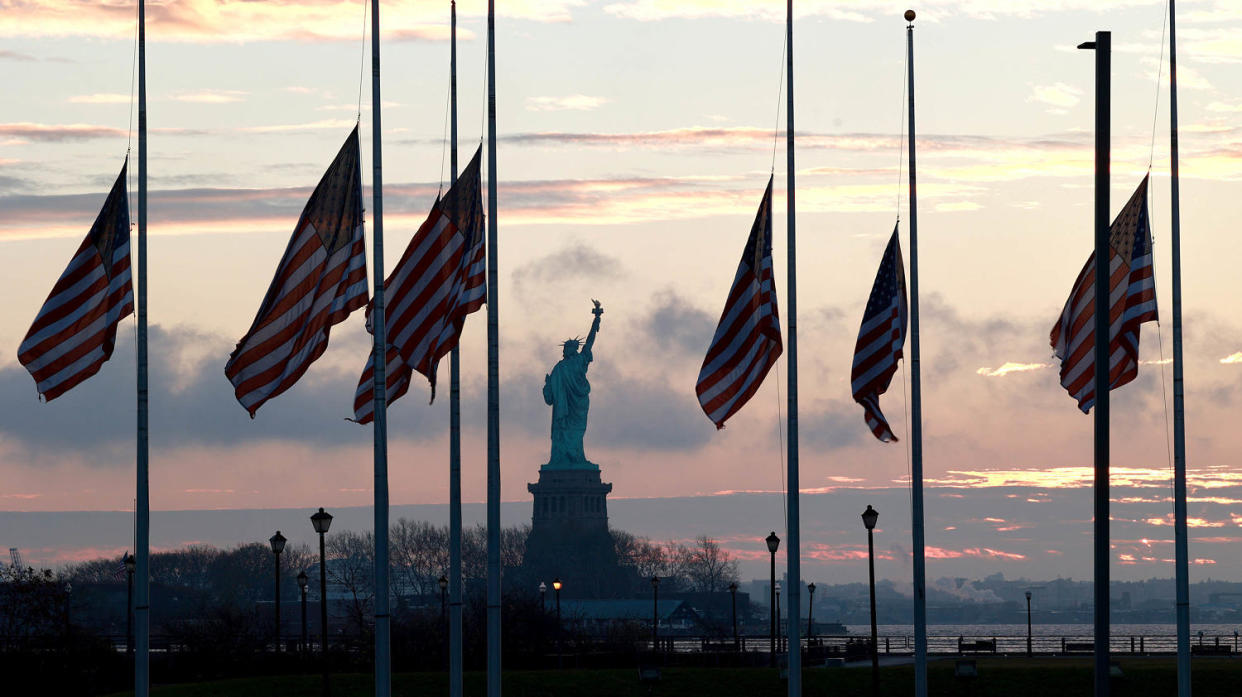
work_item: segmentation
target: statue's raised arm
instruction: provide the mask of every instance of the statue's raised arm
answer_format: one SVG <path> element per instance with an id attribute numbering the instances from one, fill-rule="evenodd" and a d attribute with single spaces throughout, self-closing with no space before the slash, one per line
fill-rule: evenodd
<path id="1" fill-rule="evenodd" d="M 601 316 L 604 312 L 602 308 L 601 304 L 598 300 L 592 299 L 594 306 L 592 310 L 594 317 L 589 333 L 584 346 L 584 352 L 589 353 L 591 352 L 595 338 L 600 326 Z"/>

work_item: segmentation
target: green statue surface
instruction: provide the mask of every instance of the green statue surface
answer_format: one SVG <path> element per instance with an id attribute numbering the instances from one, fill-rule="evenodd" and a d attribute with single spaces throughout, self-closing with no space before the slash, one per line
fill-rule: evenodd
<path id="1" fill-rule="evenodd" d="M 592 348 L 598 331 L 603 310 L 599 302 L 594 299 L 592 312 L 594 319 L 585 342 L 581 344 L 577 338 L 563 342 L 563 357 L 545 377 L 543 396 L 546 403 L 552 406 L 551 441 L 551 453 L 549 461 L 540 469 L 577 469 L 598 470 L 599 466 L 586 459 L 583 442 L 588 420 L 590 384 L 587 378 L 587 369 L 593 358 Z"/>

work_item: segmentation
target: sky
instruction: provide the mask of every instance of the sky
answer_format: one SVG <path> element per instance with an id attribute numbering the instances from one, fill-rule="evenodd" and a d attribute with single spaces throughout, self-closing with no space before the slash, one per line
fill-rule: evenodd
<path id="1" fill-rule="evenodd" d="M 496 23 L 502 497 L 521 504 L 547 455 L 549 414 L 539 389 L 565 338 L 587 333 L 592 297 L 606 309 L 590 375 L 594 397 L 585 448 L 619 498 L 648 499 L 782 491 L 785 360 L 726 429 L 717 432 L 697 406 L 693 386 L 769 174 L 775 169 L 774 261 L 782 320 L 787 322 L 782 2 L 529 0 L 503 3 Z M 939 495 L 1015 485 L 1078 501 L 1081 507 L 1049 519 L 1034 502 L 1013 510 L 1035 547 L 1054 548 L 1064 532 L 1050 522 L 1071 519 L 1090 530 L 1091 422 L 1060 387 L 1047 336 L 1091 247 L 1093 59 L 1074 47 L 1100 30 L 1113 31 L 1112 211 L 1118 211 L 1149 166 L 1159 312 L 1170 319 L 1167 54 L 1162 48 L 1164 2 L 1149 0 L 932 0 L 919 5 L 915 28 L 924 453 L 929 520 L 957 516 L 959 501 Z M 372 499 L 371 430 L 345 422 L 370 342 L 359 313 L 334 329 L 329 350 L 297 385 L 248 419 L 223 375 L 224 361 L 252 320 L 306 197 L 361 114 L 364 184 L 371 183 L 370 58 L 363 42 L 364 2 L 169 0 L 148 7 L 152 508 L 162 510 L 367 506 Z M 134 8 L 127 3 L 9 0 L 0 14 L 0 255 L 0 511 L 132 510 L 134 319 L 123 321 L 116 353 L 98 375 L 52 403 L 41 404 L 15 350 L 44 298 L 89 227 L 133 140 Z M 897 217 L 909 253 L 903 148 L 905 5 L 872 0 L 797 1 L 795 65 L 801 486 L 809 494 L 841 487 L 877 492 L 907 483 L 906 370 L 881 402 L 903 443 L 876 443 L 850 396 L 848 373 L 857 329 L 879 258 Z M 1190 504 L 1206 526 L 1192 527 L 1192 557 L 1224 559 L 1208 545 L 1242 542 L 1242 503 L 1213 492 L 1242 478 L 1235 420 L 1242 377 L 1242 322 L 1229 299 L 1241 248 L 1228 207 L 1242 179 L 1242 8 L 1230 0 L 1182 1 L 1178 25 L 1187 445 L 1193 497 L 1224 500 Z M 404 1 L 382 5 L 385 266 L 391 268 L 447 179 L 448 4 Z M 1113 393 L 1114 483 L 1136 472 L 1153 485 L 1133 511 L 1134 538 L 1168 542 L 1172 325 L 1143 326 L 1139 379 Z M 434 505 L 447 499 L 447 405 L 417 386 L 389 409 L 391 501 Z M 464 498 L 485 498 L 485 325 L 480 313 L 468 320 L 462 340 Z M 485 2 L 459 4 L 459 130 L 463 164 L 484 134 Z M 953 542 L 929 525 L 929 546 L 1028 554 L 985 525 L 974 539 Z M 1136 556 L 1135 575 L 1170 576 L 1169 554 L 1136 555 L 1117 546 L 1113 554 Z M 662 539 L 692 536 L 668 515 L 645 533 Z M 753 526 L 780 529 L 783 514 L 774 505 Z M 810 534 L 806 549 L 845 543 Z M 909 513 L 890 532 L 909 540 Z"/>

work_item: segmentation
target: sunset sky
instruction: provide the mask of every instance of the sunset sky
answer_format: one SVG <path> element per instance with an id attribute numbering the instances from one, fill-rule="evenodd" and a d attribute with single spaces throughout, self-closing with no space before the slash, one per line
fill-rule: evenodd
<path id="1" fill-rule="evenodd" d="M 782 60 L 784 2 L 723 0 L 522 0 L 497 3 L 497 80 L 503 499 L 521 504 L 547 455 L 549 412 L 539 390 L 565 339 L 588 331 L 592 297 L 606 308 L 590 375 L 594 394 L 585 448 L 623 499 L 781 491 L 784 360 L 749 404 L 718 433 L 697 406 L 693 386 L 764 187 L 775 160 L 775 269 L 783 322 L 787 318 L 784 171 Z M 1024 555 L 1020 572 L 1038 573 L 1037 550 L 1055 549 L 1069 515 L 1088 531 L 1092 423 L 1060 387 L 1047 336 L 1091 247 L 1093 59 L 1074 47 L 1102 28 L 1113 32 L 1113 212 L 1118 211 L 1152 163 L 1151 206 L 1161 327 L 1143 325 L 1140 378 L 1113 394 L 1115 483 L 1149 488 L 1126 505 L 1134 539 L 1167 541 L 1171 359 L 1167 65 L 1161 68 L 1164 1 L 1148 0 L 926 0 L 915 7 L 925 459 L 928 486 L 967 497 L 982 487 L 1025 487 L 1027 503 L 1001 521 L 1022 525 L 1013 542 L 986 524 L 971 541 L 943 534 L 961 503 L 928 488 L 929 545 L 964 556 L 969 548 Z M 158 510 L 366 506 L 372 499 L 371 430 L 345 421 L 370 344 L 360 313 L 334 329 L 331 347 L 296 387 L 247 417 L 222 373 L 229 351 L 250 325 L 306 198 L 355 122 L 361 85 L 364 183 L 371 182 L 370 59 L 363 46 L 364 2 L 165 0 L 148 5 L 152 507 Z M 129 146 L 135 10 L 129 1 L 9 0 L 0 3 L 0 256 L 0 511 L 130 510 L 133 497 L 134 319 L 123 321 L 116 353 L 97 376 L 48 405 L 15 357 L 21 338 L 103 202 Z M 878 0 L 799 0 L 795 33 L 802 486 L 809 491 L 901 487 L 908 477 L 902 370 L 882 404 L 903 443 L 883 445 L 871 436 L 849 390 L 850 359 L 867 292 L 898 211 L 907 254 L 902 128 L 906 5 Z M 1242 571 L 1223 551 L 1242 542 L 1242 500 L 1242 470 L 1242 438 L 1236 426 L 1242 377 L 1242 318 L 1238 316 L 1236 210 L 1242 169 L 1242 7 L 1235 0 L 1181 0 L 1178 24 L 1188 452 L 1193 518 L 1191 556 L 1219 562 L 1216 577 Z M 390 270 L 447 179 L 448 3 L 417 0 L 383 5 L 385 264 Z M 426 385 L 418 384 L 389 410 L 392 503 L 436 504 L 447 498 L 447 394 L 428 407 Z M 485 329 L 482 312 L 468 320 L 462 342 L 465 499 L 484 500 Z M 485 1 L 459 2 L 460 150 L 464 165 L 484 132 Z M 1172 576 L 1171 554 L 1143 555 L 1117 546 L 1142 576 Z M 672 519 L 643 521 L 644 533 L 663 539 L 699 534 Z M 891 509 L 889 533 L 908 544 L 909 513 Z M 839 544 L 808 518 L 806 549 Z M 780 528 L 780 510 L 736 527 Z M 69 558 L 51 546 L 42 555 L 48 563 Z M 866 501 L 848 499 L 850 525 Z M 1059 519 L 1036 512 L 1060 501 Z"/>

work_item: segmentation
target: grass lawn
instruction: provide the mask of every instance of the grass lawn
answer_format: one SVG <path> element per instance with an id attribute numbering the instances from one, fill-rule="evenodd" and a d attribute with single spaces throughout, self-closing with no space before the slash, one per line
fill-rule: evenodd
<path id="1" fill-rule="evenodd" d="M 506 671 L 502 693 L 507 697 L 642 697 L 648 695 L 686 697 L 774 697 L 786 695 L 785 686 L 774 669 L 745 669 L 668 668 L 650 691 L 638 682 L 636 670 Z M 979 678 L 969 685 L 954 678 L 954 660 L 933 661 L 929 667 L 929 691 L 931 695 L 985 697 L 1092 696 L 1092 672 L 1090 658 L 982 658 L 978 660 Z M 154 687 L 155 697 L 317 697 L 321 694 L 319 676 L 300 675 L 229 680 Z M 1176 694 L 1176 672 L 1174 658 L 1120 659 L 1119 663 L 1126 677 L 1113 684 L 1116 697 L 1168 697 Z M 805 696 L 870 696 L 870 668 L 805 669 L 804 674 Z M 1197 697 L 1242 695 L 1242 663 L 1234 659 L 1205 658 L 1194 661 L 1194 692 Z M 447 694 L 446 673 L 394 674 L 393 694 L 400 697 Z M 907 695 L 913 692 L 913 667 L 908 665 L 882 668 L 881 686 L 883 695 Z M 333 677 L 332 697 L 361 697 L 372 694 L 371 675 L 348 674 Z M 465 678 L 466 697 L 484 695 L 484 673 L 468 672 Z"/>

